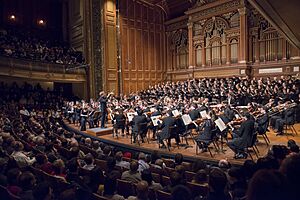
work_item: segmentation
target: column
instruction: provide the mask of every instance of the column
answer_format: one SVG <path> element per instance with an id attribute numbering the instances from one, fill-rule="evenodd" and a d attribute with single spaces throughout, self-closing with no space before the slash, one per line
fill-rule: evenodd
<path id="1" fill-rule="evenodd" d="M 193 22 L 189 22 L 188 25 L 188 42 L 189 54 L 188 59 L 189 67 L 193 67 L 195 66 L 194 59 L 195 61 L 194 56 L 193 40 Z"/>
<path id="2" fill-rule="evenodd" d="M 257 63 L 261 62 L 260 61 L 260 46 L 258 38 L 258 35 L 256 35 L 255 40 L 255 55 L 256 53 L 255 58 L 256 56 L 255 61 Z"/>
<path id="3" fill-rule="evenodd" d="M 249 61 L 252 62 L 253 62 L 253 46 L 252 35 L 250 35 L 248 39 L 249 43 L 249 49 L 248 47 L 249 55 Z"/>
<path id="4" fill-rule="evenodd" d="M 230 44 L 230 40 L 231 39 L 227 38 L 226 53 L 226 65 L 230 65 L 231 59 L 231 51 Z"/>
<path id="5" fill-rule="evenodd" d="M 206 53 L 205 44 L 205 40 L 203 37 L 202 48 L 202 67 L 205 67 L 206 65 Z"/>
<path id="6" fill-rule="evenodd" d="M 239 54 L 239 63 L 246 63 L 248 60 L 248 36 L 247 19 L 247 11 L 246 7 L 245 7 L 238 9 L 240 16 L 240 40 L 239 47 L 240 45 Z"/>

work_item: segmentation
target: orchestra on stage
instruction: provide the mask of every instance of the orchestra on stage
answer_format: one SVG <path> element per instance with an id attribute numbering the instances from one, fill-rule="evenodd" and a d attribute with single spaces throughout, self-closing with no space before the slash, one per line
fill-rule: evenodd
<path id="1" fill-rule="evenodd" d="M 128 95 L 117 96 L 112 93 L 107 94 L 101 91 L 97 100 L 71 102 L 66 102 L 63 111 L 64 116 L 69 122 L 79 126 L 81 131 L 85 131 L 87 127 L 91 128 L 98 127 L 105 128 L 109 122 L 113 124 L 114 131 L 112 137 L 130 137 L 132 143 L 138 144 L 156 140 L 160 148 L 170 149 L 172 139 L 174 139 L 178 148 L 189 148 L 188 138 L 192 140 L 202 152 L 211 151 L 208 147 L 212 143 L 218 150 L 223 151 L 223 144 L 227 145 L 235 154 L 235 159 L 248 157 L 247 149 L 256 145 L 257 135 L 262 135 L 267 144 L 270 142 L 266 134 L 270 127 L 276 132 L 278 136 L 286 134 L 287 127 L 299 122 L 299 79 L 289 76 L 288 77 L 251 79 L 238 77 L 215 79 L 195 79 L 183 81 L 160 83 L 142 91 Z M 292 134 L 297 134 L 296 130 L 292 128 Z"/>

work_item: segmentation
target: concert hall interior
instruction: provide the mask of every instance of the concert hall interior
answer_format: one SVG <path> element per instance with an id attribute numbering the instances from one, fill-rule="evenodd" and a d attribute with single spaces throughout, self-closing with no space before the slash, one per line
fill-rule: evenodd
<path id="1" fill-rule="evenodd" d="M 300 200 L 298 189 L 300 183 L 300 41 L 299 0 L 108 0 L 0 0 L 0 199 L 11 200 L 199 200 Z"/>

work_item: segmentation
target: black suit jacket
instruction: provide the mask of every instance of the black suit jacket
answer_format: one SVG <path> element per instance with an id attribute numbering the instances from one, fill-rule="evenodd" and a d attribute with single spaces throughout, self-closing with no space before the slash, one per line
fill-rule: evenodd
<path id="1" fill-rule="evenodd" d="M 148 121 L 145 115 L 137 115 L 136 117 L 135 115 L 132 121 L 133 123 L 133 127 L 132 131 L 137 134 L 138 133 L 138 129 L 139 125 L 143 123 L 147 123 Z M 142 127 L 144 128 L 141 130 L 143 134 L 147 129 L 147 127 Z"/>
<path id="2" fill-rule="evenodd" d="M 176 123 L 176 121 L 174 117 L 169 116 L 165 118 L 164 118 L 162 123 L 158 125 L 160 126 L 158 127 L 162 130 L 161 131 L 160 135 L 161 139 L 165 139 L 169 138 L 171 133 L 169 133 L 169 127 L 174 126 Z"/>
<path id="3" fill-rule="evenodd" d="M 268 127 L 269 118 L 268 114 L 264 114 L 263 116 L 258 119 L 257 120 L 258 129 L 257 130 L 259 134 L 262 134 L 266 132 Z"/>
<path id="4" fill-rule="evenodd" d="M 189 110 L 189 114 L 191 118 L 193 121 L 199 118 L 200 117 L 200 113 L 199 110 L 195 109 L 194 109 L 190 111 Z"/>
<path id="5" fill-rule="evenodd" d="M 237 148 L 242 149 L 246 148 L 251 144 L 254 132 L 255 132 L 254 127 L 255 122 L 253 119 L 249 119 L 243 122 L 238 130 L 238 136 L 240 137 L 233 139 L 232 143 L 237 147 Z"/>
<path id="6" fill-rule="evenodd" d="M 114 117 L 115 122 L 116 120 L 115 127 L 118 128 L 124 128 L 125 126 L 126 118 L 124 114 L 116 114 Z"/>

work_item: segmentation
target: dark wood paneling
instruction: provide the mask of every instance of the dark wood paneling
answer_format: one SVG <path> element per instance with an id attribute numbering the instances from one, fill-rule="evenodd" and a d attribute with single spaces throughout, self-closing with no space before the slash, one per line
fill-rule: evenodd
<path id="1" fill-rule="evenodd" d="M 164 27 L 163 23 L 164 19 L 164 14 L 160 9 L 151 7 L 147 4 L 143 4 L 132 0 L 122 0 L 120 11 L 122 51 L 122 59 L 123 87 L 124 93 L 128 93 L 143 89 L 151 84 L 162 81 L 165 67 L 163 66 L 165 57 L 164 52 L 165 45 L 164 32 Z"/>

